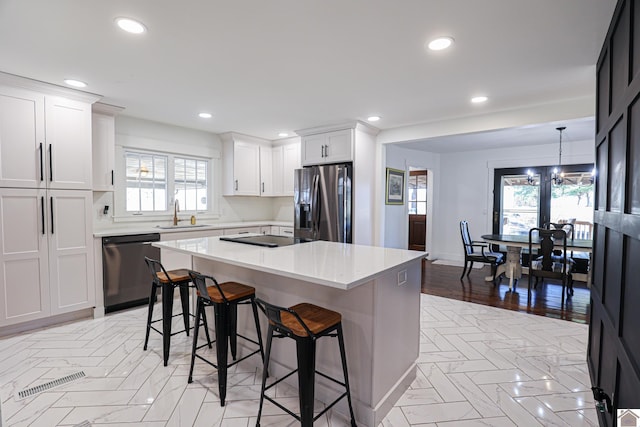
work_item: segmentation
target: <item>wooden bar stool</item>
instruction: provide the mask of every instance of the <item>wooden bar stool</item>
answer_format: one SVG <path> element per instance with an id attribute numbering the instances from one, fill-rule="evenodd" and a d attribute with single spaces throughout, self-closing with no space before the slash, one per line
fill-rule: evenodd
<path id="1" fill-rule="evenodd" d="M 351 400 L 346 358 L 341 319 L 341 314 L 309 303 L 301 303 L 289 308 L 281 307 L 270 304 L 260 299 L 256 299 L 256 303 L 266 315 L 269 321 L 259 409 L 256 426 L 259 427 L 264 398 L 268 400 L 301 422 L 302 427 L 310 427 L 321 416 L 343 398 L 347 397 L 351 419 L 351 426 L 356 427 L 356 423 Z M 297 369 L 291 372 L 268 386 L 266 384 L 272 341 L 273 337 L 280 338 L 288 337 L 296 340 L 297 358 Z M 322 337 L 338 337 L 344 378 L 344 383 L 315 370 L 316 341 Z M 264 393 L 296 372 L 298 373 L 300 417 Z M 316 373 L 346 388 L 345 392 L 318 414 L 314 418 L 314 386 Z"/>
<path id="2" fill-rule="evenodd" d="M 213 306 L 215 315 L 216 355 L 216 364 L 197 354 L 197 350 L 207 345 L 211 348 L 211 342 L 207 332 L 207 343 L 200 346 L 197 345 L 199 324 L 195 325 L 188 383 L 192 383 L 194 364 L 196 357 L 217 369 L 218 375 L 218 383 L 221 406 L 225 405 L 227 379 L 227 372 L 228 368 L 257 353 L 264 359 L 263 345 L 255 297 L 255 288 L 235 282 L 227 282 L 219 284 L 214 277 L 190 271 L 189 275 L 197 290 L 196 318 L 198 318 L 207 306 Z M 251 304 L 258 338 L 257 342 L 249 338 L 237 333 L 237 305 Z M 259 348 L 236 361 L 238 336 L 254 344 Z M 228 350 L 230 346 L 233 362 L 228 364 Z M 213 286 L 207 286 L 208 281 Z"/>
<path id="3" fill-rule="evenodd" d="M 145 257 L 145 261 L 152 275 L 152 283 L 149 304 L 144 349 L 146 352 L 151 328 L 163 336 L 163 358 L 164 366 L 167 366 L 169 355 L 170 342 L 171 336 L 185 331 L 188 337 L 190 328 L 189 323 L 189 287 L 192 287 L 188 270 L 184 269 L 180 269 L 167 271 L 159 261 Z M 158 287 L 162 289 L 162 319 L 152 320 L 153 310 L 156 299 Z M 180 290 L 182 312 L 173 316 L 173 294 L 176 287 Z M 172 333 L 172 318 L 182 315 L 184 323 L 184 330 Z M 152 324 L 162 320 L 162 331 L 155 328 Z M 202 320 L 206 327 L 206 318 L 203 312 Z M 206 331 L 208 338 L 208 327 Z M 194 322 L 198 325 L 199 321 Z M 200 319 L 199 315 L 196 319 Z"/>

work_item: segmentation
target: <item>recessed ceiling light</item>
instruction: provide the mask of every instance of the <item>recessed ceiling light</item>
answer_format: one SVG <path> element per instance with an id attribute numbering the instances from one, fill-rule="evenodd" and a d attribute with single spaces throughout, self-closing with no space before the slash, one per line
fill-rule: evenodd
<path id="1" fill-rule="evenodd" d="M 143 24 L 138 21 L 128 18 L 124 18 L 120 17 L 115 20 L 117 25 L 123 30 L 130 33 L 135 34 L 140 34 L 145 32 L 146 28 Z"/>
<path id="2" fill-rule="evenodd" d="M 378 116 L 370 116 L 366 119 L 370 122 L 375 122 L 380 120 L 380 117 Z"/>
<path id="3" fill-rule="evenodd" d="M 488 99 L 488 97 L 486 96 L 477 96 L 472 98 L 471 97 L 471 102 L 474 103 L 483 103 L 487 101 Z"/>
<path id="4" fill-rule="evenodd" d="M 84 82 L 78 80 L 72 79 L 65 79 L 64 81 L 67 85 L 79 88 L 83 88 L 87 86 L 88 85 Z"/>
<path id="5" fill-rule="evenodd" d="M 428 49 L 436 51 L 446 49 L 452 45 L 454 41 L 455 40 L 451 37 L 439 37 L 427 43 Z"/>
<path id="6" fill-rule="evenodd" d="M 212 114 L 210 113 L 202 112 L 198 114 L 200 118 L 204 118 L 207 119 L 212 117 Z"/>
<path id="7" fill-rule="evenodd" d="M 277 135 L 280 137 L 286 137 L 290 135 L 286 132 L 281 132 Z"/>

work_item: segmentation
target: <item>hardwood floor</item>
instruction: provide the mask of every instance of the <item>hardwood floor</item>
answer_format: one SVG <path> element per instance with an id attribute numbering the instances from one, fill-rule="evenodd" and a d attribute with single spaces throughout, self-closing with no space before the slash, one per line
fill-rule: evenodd
<path id="1" fill-rule="evenodd" d="M 540 284 L 532 293 L 531 304 L 527 300 L 527 294 L 528 276 L 524 276 L 518 281 L 515 291 L 509 291 L 508 284 L 508 279 L 503 278 L 499 285 L 484 281 L 484 277 L 490 275 L 490 269 L 487 265 L 481 269 L 474 268 L 468 277 L 461 281 L 462 267 L 435 264 L 431 261 L 423 261 L 422 277 L 422 293 L 486 305 L 581 323 L 588 323 L 590 310 L 590 292 L 584 282 L 574 281 L 574 295 L 566 300 L 563 308 L 561 304 L 561 284 L 556 281 Z"/>

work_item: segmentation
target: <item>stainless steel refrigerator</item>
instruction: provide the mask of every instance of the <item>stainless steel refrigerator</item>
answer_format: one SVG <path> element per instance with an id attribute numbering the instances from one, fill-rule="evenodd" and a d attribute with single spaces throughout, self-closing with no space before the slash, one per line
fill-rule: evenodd
<path id="1" fill-rule="evenodd" d="M 307 167 L 295 170 L 294 189 L 294 228 L 294 238 L 321 240 L 350 243 L 352 242 L 352 176 L 353 168 L 351 163 L 344 164 L 322 165 Z"/>

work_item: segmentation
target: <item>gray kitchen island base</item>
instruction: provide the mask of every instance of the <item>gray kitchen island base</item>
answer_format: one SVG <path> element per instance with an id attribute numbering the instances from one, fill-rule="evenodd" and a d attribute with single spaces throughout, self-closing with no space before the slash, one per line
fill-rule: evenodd
<path id="1" fill-rule="evenodd" d="M 416 364 L 419 354 L 420 330 L 420 297 L 422 252 L 320 241 L 274 248 L 268 248 L 221 241 L 215 237 L 153 243 L 163 249 L 190 255 L 192 268 L 200 273 L 212 275 L 220 282 L 235 281 L 255 287 L 257 297 L 279 306 L 291 306 L 303 302 L 314 304 L 341 313 L 353 405 L 358 424 L 364 426 L 377 426 L 416 377 Z M 272 380 L 282 377 L 297 366 L 295 344 L 292 340 L 277 340 L 273 346 L 269 371 Z M 332 377 L 343 378 L 340 354 L 336 340 L 320 339 L 317 344 L 316 369 Z M 316 375 L 315 397 L 322 402 L 331 404 L 343 391 L 342 387 Z M 238 311 L 238 331 L 256 339 L 252 316 L 248 310 Z M 343 400 L 332 409 L 348 418 L 347 403 Z M 266 336 L 266 318 L 261 317 L 262 337 Z M 297 377 L 291 376 L 286 381 L 297 389 Z M 260 364 L 258 359 L 252 358 L 251 363 Z M 256 390 L 256 401 L 260 394 Z"/>

